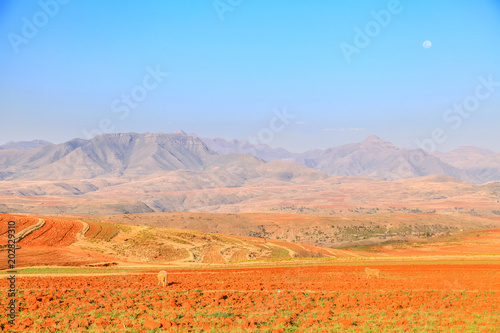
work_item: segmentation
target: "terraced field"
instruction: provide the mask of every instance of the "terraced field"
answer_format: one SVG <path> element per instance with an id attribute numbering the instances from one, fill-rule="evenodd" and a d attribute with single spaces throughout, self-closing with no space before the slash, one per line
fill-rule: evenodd
<path id="1" fill-rule="evenodd" d="M 87 222 L 90 228 L 84 235 L 86 238 L 106 241 L 110 241 L 113 237 L 117 235 L 119 230 L 116 226 L 110 223 L 105 223 Z"/>
<path id="2" fill-rule="evenodd" d="M 30 217 L 14 215 L 0 215 L 0 245 L 7 244 L 8 238 L 8 221 L 15 221 L 16 234 L 17 233 L 24 229 L 37 223 L 38 223 L 38 218 L 34 217 Z"/>
<path id="3" fill-rule="evenodd" d="M 425 332 L 498 332 L 500 328 L 500 266 L 496 249 L 500 236 L 499 229 L 466 231 L 413 243 L 376 246 L 363 252 L 328 248 L 263 238 L 224 235 L 184 229 L 169 229 L 88 221 L 88 231 L 83 222 L 66 218 L 45 218 L 45 225 L 23 239 L 15 261 L 20 272 L 17 278 L 17 320 L 14 326 L 9 324 L 5 312 L 0 315 L 0 330 L 10 332 L 28 331 L 75 332 L 159 332 L 163 331 L 180 332 L 394 332 L 408 331 Z M 7 307 L 8 279 L 0 279 L 0 306 Z M 159 270 L 168 270 L 170 283 L 165 287 L 158 286 L 156 275 Z M 32 225 L 39 219 L 18 217 L 20 226 Z M 380 277 L 367 277 L 365 267 L 380 269 Z M 44 276 L 65 268 L 67 276 Z M 1 216 L 3 228 L 12 216 Z M 42 274 L 30 277 L 29 271 Z M 0 270 L 5 269 L 4 262 L 0 262 Z"/>
<path id="4" fill-rule="evenodd" d="M 337 250 L 276 240 L 205 233 L 201 231 L 172 229 L 126 225 L 108 222 L 86 221 L 86 222 L 57 217 L 44 217 L 45 223 L 41 228 L 32 232 L 18 243 L 22 249 L 18 254 L 20 267 L 43 265 L 76 265 L 98 263 L 103 261 L 116 262 L 171 263 L 190 263 L 221 264 L 251 260 L 283 259 L 321 257 L 344 257 L 364 255 L 351 251 Z M 20 218 L 25 225 L 35 222 L 39 218 L 31 217 L 27 219 Z M 2 228 L 6 229 L 9 217 L 3 216 Z M 4 265 L 0 261 L 0 270 Z M 5 244 L 7 238 L 5 233 Z"/>
<path id="5" fill-rule="evenodd" d="M 46 222 L 44 226 L 25 237 L 20 243 L 21 246 L 48 246 L 59 247 L 68 246 L 76 241 L 78 232 L 83 228 L 83 224 L 80 222 L 69 220 L 64 220 L 45 218 Z"/>

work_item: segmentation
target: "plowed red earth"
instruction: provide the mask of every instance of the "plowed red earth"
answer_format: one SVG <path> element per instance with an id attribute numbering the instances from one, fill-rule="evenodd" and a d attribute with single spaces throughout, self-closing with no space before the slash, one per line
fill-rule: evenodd
<path id="1" fill-rule="evenodd" d="M 46 224 L 41 228 L 33 232 L 21 240 L 18 244 L 21 247 L 16 250 L 16 267 L 25 267 L 51 265 L 60 266 L 79 266 L 97 262 L 108 261 L 112 261 L 116 259 L 94 251 L 85 251 L 78 248 L 69 247 L 76 239 L 78 232 L 83 228 L 83 224 L 77 221 L 48 218 L 43 218 Z M 23 230 L 28 227 L 39 222 L 39 217 L 32 217 L 5 215 L 0 215 L 0 230 L 7 230 L 8 225 L 8 221 L 12 220 L 16 222 L 16 233 Z M 7 234 L 6 232 L 0 236 L 0 245 L 7 244 Z M 8 264 L 7 260 L 0 260 L 0 269 L 4 269 L 8 268 Z M 0 252 L 7 257 L 7 250 Z"/>
<path id="2" fill-rule="evenodd" d="M 83 224 L 77 221 L 63 220 L 56 220 L 49 218 L 44 218 L 45 222 L 46 222 L 44 226 L 25 237 L 20 243 L 21 246 L 53 246 L 58 247 L 63 246 L 67 246 L 74 242 L 79 231 L 83 228 Z"/>
<path id="3" fill-rule="evenodd" d="M 288 328 L 293 332 L 328 332 L 349 331 L 353 332 L 406 331 L 424 332 L 471 331 L 497 332 L 500 328 L 500 264 L 428 265 L 387 265 L 372 267 L 381 269 L 380 278 L 366 278 L 363 266 L 337 266 L 206 270 L 169 272 L 169 283 L 167 287 L 157 286 L 156 273 L 122 276 L 34 277 L 18 277 L 19 302 L 17 326 L 11 327 L 7 324 L 6 315 L 2 314 L 0 325 L 4 330 L 59 331 L 86 331 L 93 330 L 116 331 L 168 331 L 261 332 L 284 332 Z M 1 307 L 7 307 L 7 281 L 1 279 Z"/>
<path id="4" fill-rule="evenodd" d="M 115 258 L 104 254 L 88 251 L 84 251 L 77 248 L 70 247 L 37 246 L 35 247 L 22 247 L 16 250 L 16 267 L 22 267 L 45 266 L 50 264 L 52 266 L 84 266 L 88 264 L 115 260 Z M 2 260 L 0 263 L 0 270 L 9 268 L 7 260 Z M 7 256 L 7 252 L 0 252 L 1 255 Z"/>
<path id="5" fill-rule="evenodd" d="M 85 233 L 85 238 L 99 239 L 108 241 L 117 233 L 118 229 L 114 226 L 109 223 L 104 223 L 86 222 L 89 226 L 89 230 Z"/>
<path id="6" fill-rule="evenodd" d="M 0 215 L 0 245 L 7 244 L 8 238 L 8 233 L 9 221 L 15 222 L 14 227 L 15 225 L 15 233 L 17 233 L 32 225 L 36 224 L 39 220 L 35 217 L 31 217 L 12 215 Z"/>
<path id="7" fill-rule="evenodd" d="M 88 230 L 85 234 L 85 237 L 90 238 L 94 238 L 98 236 L 102 231 L 102 227 L 101 224 L 92 222 L 87 222 L 88 226 L 89 224 L 89 228 Z"/>

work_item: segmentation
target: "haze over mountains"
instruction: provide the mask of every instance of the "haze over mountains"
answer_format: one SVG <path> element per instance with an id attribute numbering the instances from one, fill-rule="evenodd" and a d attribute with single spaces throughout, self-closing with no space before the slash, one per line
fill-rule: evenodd
<path id="1" fill-rule="evenodd" d="M 76 139 L 60 144 L 54 144 L 41 140 L 21 142 L 10 142 L 0 147 L 0 180 L 22 179 L 26 180 L 89 179 L 97 177 L 132 177 L 152 174 L 162 171 L 187 170 L 197 171 L 204 170 L 217 166 L 229 169 L 243 160 L 262 164 L 258 159 L 268 162 L 276 161 L 291 162 L 332 175 L 347 176 L 363 176 L 387 179 L 401 179 L 435 175 L 446 175 L 477 184 L 500 180 L 500 154 L 485 149 L 474 147 L 463 147 L 447 153 L 436 152 L 432 153 L 420 149 L 416 150 L 398 147 L 373 135 L 361 142 L 334 147 L 323 150 L 316 149 L 301 153 L 292 153 L 282 148 L 272 148 L 263 144 L 254 145 L 245 141 L 204 138 L 200 138 L 193 134 L 188 135 L 181 131 L 171 133 L 142 134 L 132 133 L 110 134 L 99 135 L 90 140 Z M 241 154 L 252 154 L 256 159 Z"/>
<path id="2" fill-rule="evenodd" d="M 224 182 L 236 186 L 239 181 L 256 177 L 261 170 L 268 176 L 282 168 L 289 173 L 285 176 L 278 176 L 288 180 L 301 174 L 317 174 L 312 178 L 327 177 L 320 172 L 293 164 L 280 162 L 270 163 L 248 154 L 219 154 L 207 147 L 203 141 L 197 137 L 187 135 L 181 132 L 166 134 L 141 134 L 133 133 L 100 135 L 90 140 L 76 139 L 60 144 L 47 145 L 31 150 L 8 150 L 0 151 L 0 180 L 75 180 L 116 177 L 126 179 L 131 179 L 154 175 L 163 172 L 176 171 L 180 174 L 194 174 L 198 172 L 211 170 L 224 172 Z M 205 182 L 200 178 L 200 183 Z"/>
<path id="3" fill-rule="evenodd" d="M 104 134 L 88 140 L 75 139 L 59 144 L 46 144 L 34 149 L 0 149 L 0 212 L 67 213 L 110 213 L 158 211 L 162 212 L 185 211 L 232 212 L 283 209 L 293 210 L 301 206 L 322 207 L 328 211 L 333 207 L 355 207 L 362 205 L 386 207 L 402 201 L 409 207 L 439 207 L 476 205 L 490 211 L 496 209 L 500 191 L 500 184 L 474 185 L 469 183 L 481 183 L 500 180 L 500 159 L 497 153 L 477 148 L 462 148 L 453 152 L 431 154 L 425 151 L 399 148 L 372 135 L 362 142 L 321 150 L 314 150 L 299 154 L 292 154 L 285 150 L 220 139 L 204 139 L 178 131 L 173 133 L 140 134 L 134 133 Z"/>
<path id="4" fill-rule="evenodd" d="M 301 153 L 292 153 L 282 148 L 274 149 L 266 145 L 253 145 L 245 141 L 203 138 L 202 139 L 211 149 L 221 154 L 234 153 L 246 153 L 254 155 L 266 161 L 272 161 L 276 160 L 289 161 L 333 175 L 343 175 L 348 176 L 355 175 L 388 179 L 400 179 L 418 177 L 430 175 L 446 175 L 474 183 L 482 183 L 500 180 L 500 154 L 482 148 L 472 147 L 463 147 L 448 153 L 436 152 L 432 153 L 419 149 L 400 148 L 375 136 L 371 135 L 361 143 L 354 143 L 330 148 L 323 150 L 316 149 Z"/>
<path id="5" fill-rule="evenodd" d="M 1 145 L 0 146 L 0 150 L 7 150 L 11 149 L 18 150 L 29 150 L 41 147 L 47 145 L 51 145 L 52 143 L 48 141 L 42 140 L 34 140 L 30 141 L 22 141 L 18 142 L 10 141 L 5 144 Z"/>

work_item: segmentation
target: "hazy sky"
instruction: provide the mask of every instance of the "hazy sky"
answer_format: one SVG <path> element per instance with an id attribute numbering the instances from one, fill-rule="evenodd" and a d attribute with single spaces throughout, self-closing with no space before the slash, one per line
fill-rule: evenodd
<path id="1" fill-rule="evenodd" d="M 423 139 L 429 148 L 447 151 L 463 145 L 477 145 L 500 152 L 500 1 L 489 0 L 463 1 L 452 0 L 350 1 L 310 0 L 124 1 L 27 1 L 1 0 L 0 5 L 0 142 L 39 139 L 62 142 L 75 137 L 88 138 L 100 132 L 169 132 L 179 129 L 202 136 L 250 139 L 295 151 L 333 146 L 362 140 L 373 133 L 397 145 L 415 148 Z"/>

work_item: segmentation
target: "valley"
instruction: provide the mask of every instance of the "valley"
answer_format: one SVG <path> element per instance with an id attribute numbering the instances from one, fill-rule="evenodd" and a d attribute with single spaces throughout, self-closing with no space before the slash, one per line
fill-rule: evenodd
<path id="1" fill-rule="evenodd" d="M 7 260 L 0 261 L 0 276 L 11 277 L 14 268 L 17 289 L 17 321 L 13 325 L 0 316 L 0 330 L 10 332 L 25 330 L 139 332 L 182 331 L 216 331 L 241 332 L 324 330 L 351 331 L 392 331 L 403 328 L 433 331 L 498 327 L 500 232 L 500 188 L 496 154 L 474 148 L 464 148 L 444 154 L 402 149 L 373 136 L 360 143 L 297 154 L 261 145 L 255 146 L 235 141 L 201 139 L 180 131 L 172 133 L 141 134 L 129 133 L 102 135 L 90 140 L 75 139 L 59 145 L 43 141 L 11 143 L 0 148 L 0 254 L 15 256 L 15 266 Z M 154 277 L 160 269 L 168 271 L 169 284 L 160 287 Z M 15 251 L 8 243 L 8 229 L 15 226 Z M 3 307 L 7 293 L 7 279 L 0 279 Z M 418 153 L 425 165 L 416 169 L 410 160 Z M 70 312 L 57 310 L 69 306 Z M 414 317 L 416 307 L 422 315 Z M 478 167 L 484 158 L 489 162 Z"/>

